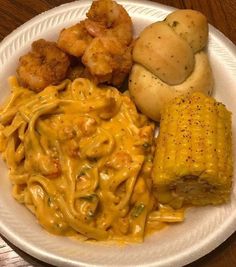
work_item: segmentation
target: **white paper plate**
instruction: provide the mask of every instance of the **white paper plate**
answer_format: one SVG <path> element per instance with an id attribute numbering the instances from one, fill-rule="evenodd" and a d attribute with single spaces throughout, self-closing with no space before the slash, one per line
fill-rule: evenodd
<path id="1" fill-rule="evenodd" d="M 1 180 L 0 185 L 0 232 L 14 244 L 26 252 L 39 259 L 57 266 L 145 266 L 179 267 L 193 261 L 211 251 L 232 234 L 236 229 L 236 182 L 234 182 L 232 197 L 229 204 L 216 207 L 193 208 L 187 211 L 186 222 L 166 228 L 147 238 L 143 244 L 135 244 L 122 247 L 97 244 L 82 243 L 61 237 L 50 235 L 39 226 L 33 215 L 11 197 L 11 186 L 9 181 L 5 164 L 1 160 L 0 165 Z M 60 30 L 83 19 L 90 2 L 84 0 L 67 4 L 53 9 L 34 18 L 20 27 L 7 37 L 0 45 L 0 99 L 4 98 L 9 92 L 6 80 L 8 76 L 15 73 L 15 69 L 18 63 L 18 58 L 28 50 L 33 40 L 43 38 L 50 40 L 55 40 Z M 217 99 L 222 101 L 233 113 L 233 131 L 234 151 L 236 142 L 236 48 L 230 41 L 214 28 L 210 26 L 209 52 L 215 78 L 215 95 Z M 120 1 L 128 11 L 133 20 L 136 34 L 146 26 L 155 21 L 163 19 L 172 9 L 163 5 L 142 1 L 130 1 Z M 234 171 L 234 180 L 236 175 Z"/>

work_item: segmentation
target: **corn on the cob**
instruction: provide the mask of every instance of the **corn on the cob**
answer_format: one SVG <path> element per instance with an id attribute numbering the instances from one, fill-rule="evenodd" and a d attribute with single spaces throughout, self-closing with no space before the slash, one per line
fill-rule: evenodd
<path id="1" fill-rule="evenodd" d="M 179 208 L 184 204 L 203 205 L 224 203 L 229 199 L 231 188 L 233 168 L 232 157 L 232 152 L 231 113 L 227 110 L 223 104 L 216 102 L 213 98 L 206 96 L 201 93 L 194 93 L 191 95 L 178 97 L 163 110 L 160 126 L 160 131 L 158 136 L 152 176 L 158 199 L 162 203 L 167 203 L 175 208 Z"/>

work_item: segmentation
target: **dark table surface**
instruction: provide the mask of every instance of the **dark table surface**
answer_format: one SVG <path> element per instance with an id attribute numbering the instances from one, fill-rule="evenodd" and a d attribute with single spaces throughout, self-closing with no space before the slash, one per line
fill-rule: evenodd
<path id="1" fill-rule="evenodd" d="M 236 45 L 236 0 L 152 0 L 155 2 L 179 8 L 189 8 L 198 10 L 205 14 L 209 22 L 210 23 L 222 32 Z M 0 41 L 16 28 L 33 17 L 42 12 L 64 3 L 72 2 L 73 1 L 59 0 L 0 0 Z M 188 265 L 188 267 L 236 267 L 236 232 L 232 236 L 212 252 L 200 259 Z M 52 266 L 41 262 L 33 258 L 17 248 L 0 236 L 0 267 L 24 267 L 33 266 L 35 267 Z"/>

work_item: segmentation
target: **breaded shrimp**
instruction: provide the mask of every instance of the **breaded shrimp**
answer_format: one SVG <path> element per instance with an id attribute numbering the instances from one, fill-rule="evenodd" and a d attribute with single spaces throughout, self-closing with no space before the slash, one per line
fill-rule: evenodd
<path id="1" fill-rule="evenodd" d="M 78 57 L 82 56 L 85 50 L 92 40 L 93 38 L 86 29 L 84 21 L 81 21 L 81 22 L 66 29 L 63 29 L 60 34 L 57 43 L 60 48 L 64 51 L 71 55 Z"/>
<path id="2" fill-rule="evenodd" d="M 82 58 L 82 62 L 87 68 L 93 79 L 95 83 L 102 83 L 106 82 L 117 86 L 121 85 L 125 77 L 129 72 L 131 68 L 132 64 L 131 50 L 130 47 L 124 47 L 116 38 L 106 37 L 98 37 L 93 39 L 93 40 L 86 50 Z"/>
<path id="3" fill-rule="evenodd" d="M 87 19 L 71 27 L 66 29 L 61 32 L 58 41 L 58 46 L 63 50 L 69 54 L 81 58 L 82 62 L 85 66 L 85 71 L 80 72 L 81 68 L 79 68 L 79 72 L 69 72 L 75 76 L 79 75 L 89 77 L 96 83 L 103 83 L 105 82 L 116 86 L 120 86 L 131 69 L 132 61 L 131 53 L 132 33 L 132 22 L 130 17 L 124 8 L 112 0 L 98 0 L 93 2 L 87 14 Z M 73 70 L 77 70 L 74 67 Z"/>
<path id="4" fill-rule="evenodd" d="M 38 92 L 42 90 L 47 86 L 51 84 L 56 84 L 63 80 L 66 76 L 67 72 L 70 62 L 68 56 L 62 51 L 57 47 L 56 43 L 46 41 L 42 39 L 32 42 L 32 51 L 25 55 L 19 58 L 19 63 L 20 63 L 17 69 L 17 73 L 19 78 L 20 83 L 25 86 L 34 91 Z"/>
<path id="5" fill-rule="evenodd" d="M 130 17 L 126 10 L 120 5 L 114 1 L 110 0 L 98 0 L 93 2 L 90 9 L 86 15 L 88 19 L 85 20 L 85 26 L 87 30 L 92 36 L 96 37 L 100 37 L 104 36 L 109 37 L 116 37 L 122 45 L 129 45 L 132 40 L 132 22 Z"/>

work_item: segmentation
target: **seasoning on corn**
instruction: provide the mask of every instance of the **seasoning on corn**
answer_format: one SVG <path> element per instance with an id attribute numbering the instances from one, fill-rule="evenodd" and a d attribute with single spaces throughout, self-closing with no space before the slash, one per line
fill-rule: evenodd
<path id="1" fill-rule="evenodd" d="M 222 103 L 219 103 L 212 98 L 198 92 L 191 95 L 177 97 L 168 105 L 164 108 L 161 119 L 159 135 L 157 139 L 157 144 L 152 175 L 157 197 L 161 203 L 167 203 L 175 208 L 181 207 L 185 204 L 199 205 L 218 204 L 224 203 L 229 199 L 231 189 L 233 168 L 232 157 L 232 143 L 231 120 L 231 114 Z"/>

